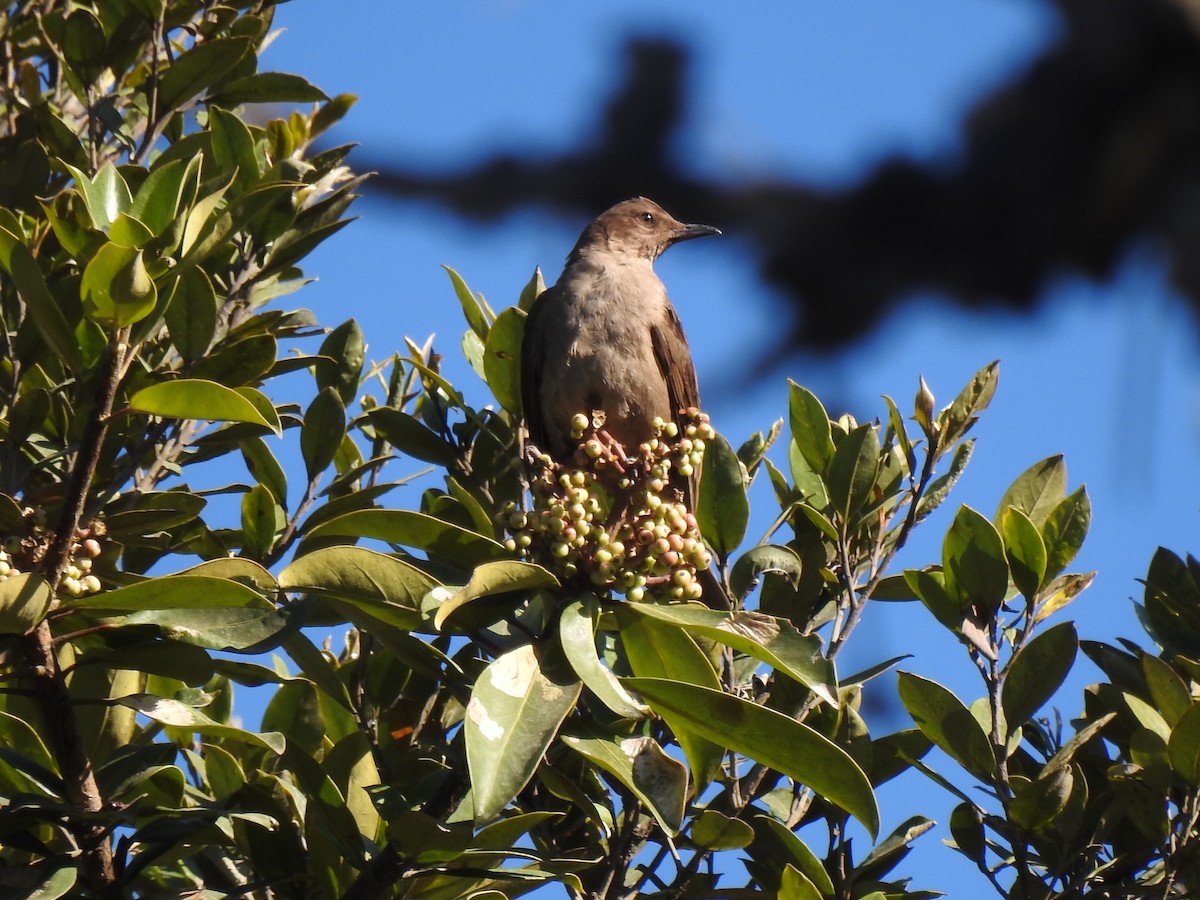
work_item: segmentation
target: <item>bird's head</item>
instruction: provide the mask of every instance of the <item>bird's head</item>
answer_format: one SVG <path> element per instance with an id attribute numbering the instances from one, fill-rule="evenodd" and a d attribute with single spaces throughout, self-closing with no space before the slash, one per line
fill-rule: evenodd
<path id="1" fill-rule="evenodd" d="M 610 252 L 623 253 L 653 261 L 674 243 L 698 237 L 721 234 L 720 230 L 712 226 L 681 223 L 655 202 L 643 197 L 639 197 L 620 202 L 599 215 L 584 231 L 575 249 L 575 253 L 595 249 L 602 249 Z"/>

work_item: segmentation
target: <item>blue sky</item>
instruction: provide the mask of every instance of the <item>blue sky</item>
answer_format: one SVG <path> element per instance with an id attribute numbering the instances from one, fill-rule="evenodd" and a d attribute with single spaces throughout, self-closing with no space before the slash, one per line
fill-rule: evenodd
<path id="1" fill-rule="evenodd" d="M 267 52 L 264 68 L 301 73 L 330 93 L 351 92 L 362 98 L 334 138 L 360 143 L 368 156 L 441 171 L 503 149 L 549 154 L 575 147 L 588 137 L 628 35 L 677 36 L 693 48 L 692 104 L 678 153 L 685 168 L 729 183 L 783 177 L 825 186 L 848 186 L 889 154 L 953 161 L 963 113 L 1054 41 L 1059 27 L 1049 7 L 1029 0 L 862 0 L 858 2 L 658 3 L 623 0 L 584 5 L 521 0 L 464 0 L 456 3 L 308 2 L 280 6 L 276 24 L 287 29 Z M 1153 245 L 1133 247 L 1114 281 L 1100 285 L 1063 272 L 1031 317 L 998 311 L 968 315 L 935 296 L 913 296 L 861 343 L 834 357 L 796 357 L 767 379 L 747 385 L 742 371 L 772 340 L 779 299 L 759 280 L 741 237 L 731 234 L 673 249 L 658 265 L 686 325 L 713 423 L 735 443 L 786 412 L 786 376 L 814 389 L 834 415 L 847 410 L 864 419 L 884 414 L 880 393 L 908 404 L 923 373 L 943 405 L 984 363 L 1001 358 L 1000 390 L 979 428 L 976 455 L 955 498 L 990 515 L 1008 483 L 1028 465 L 1052 453 L 1065 453 L 1072 486 L 1086 481 L 1094 506 L 1093 532 L 1074 568 L 1100 570 L 1095 586 L 1067 610 L 1087 639 L 1142 638 L 1130 606 L 1155 546 L 1198 551 L 1200 374 L 1196 321 L 1169 289 Z M 331 326 L 352 315 L 363 325 L 374 360 L 435 332 L 441 352 L 452 361 L 464 326 L 441 264 L 452 265 L 496 307 L 511 303 L 536 264 L 551 282 L 585 221 L 528 212 L 485 224 L 466 222 L 426 203 L 388 204 L 366 198 L 355 209 L 362 218 L 310 257 L 305 271 L 321 280 L 293 299 Z M 846 672 L 901 653 L 915 654 L 903 667 L 941 678 L 968 702 L 981 693 L 962 650 L 915 605 L 883 604 L 870 610 L 841 668 Z M 921 838 L 901 869 L 918 885 L 962 896 L 990 896 L 990 890 L 971 865 L 940 845 L 941 830 Z M 953 800 L 918 779 L 904 779 L 881 794 L 886 831 L 917 811 L 946 822 Z M 937 557 L 948 513 L 920 528 L 901 561 L 915 567 Z M 1080 688 L 1097 674 L 1083 662 L 1056 701 L 1067 718 L 1081 708 Z M 462 365 L 449 366 L 456 383 L 481 397 L 475 377 Z M 879 734 L 905 725 L 898 715 L 872 719 Z M 757 495 L 759 519 L 766 526 L 769 498 Z"/>

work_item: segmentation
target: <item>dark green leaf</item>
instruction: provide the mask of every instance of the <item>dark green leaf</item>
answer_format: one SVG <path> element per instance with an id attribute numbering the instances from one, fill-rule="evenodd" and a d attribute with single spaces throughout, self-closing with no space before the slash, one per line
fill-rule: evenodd
<path id="1" fill-rule="evenodd" d="M 218 303 L 213 285 L 204 270 L 197 266 L 182 271 L 165 312 L 165 319 L 172 341 L 183 358 L 193 362 L 201 358 L 209 348 L 215 333 L 218 314 Z"/>
<path id="2" fill-rule="evenodd" d="M 976 777 L 988 778 L 994 769 L 995 763 L 990 741 L 977 720 L 953 693 L 935 682 L 912 673 L 900 672 L 899 677 L 899 691 L 902 702 L 915 723 L 928 738 Z"/>
<path id="3" fill-rule="evenodd" d="M 749 824 L 739 819 L 733 818 L 715 810 L 705 809 L 700 812 L 693 821 L 688 835 L 692 843 L 705 850 L 723 850 L 740 849 L 749 845 L 754 840 L 754 831 Z"/>
<path id="4" fill-rule="evenodd" d="M 805 784 L 823 798 L 848 812 L 862 823 L 873 837 L 878 833 L 879 813 L 868 779 L 852 758 L 839 747 L 806 725 L 775 711 L 717 690 L 660 678 L 630 678 L 625 682 L 658 712 L 667 711 L 707 738 Z"/>
<path id="5" fill-rule="evenodd" d="M 286 523 L 283 511 L 267 487 L 261 484 L 257 484 L 244 495 L 241 504 L 241 523 L 243 535 L 243 555 L 253 558 L 263 558 L 268 554 L 274 544 L 276 536 L 282 531 Z"/>
<path id="6" fill-rule="evenodd" d="M 493 559 L 506 558 L 506 553 L 502 545 L 492 539 L 436 518 L 408 510 L 369 509 L 351 512 L 322 523 L 309 532 L 309 537 L 322 536 L 346 536 L 376 539 L 403 546 L 414 547 L 465 565 L 475 565 Z"/>
<path id="7" fill-rule="evenodd" d="M 656 741 L 648 737 L 632 737 L 617 741 L 605 735 L 563 734 L 562 741 L 591 762 L 608 772 L 624 785 L 645 805 L 666 833 L 676 835 L 682 822 L 687 798 L 687 773 L 684 766 L 664 753 Z"/>
<path id="8" fill-rule="evenodd" d="M 835 454 L 828 415 L 819 399 L 811 392 L 789 379 L 789 415 L 792 438 L 811 471 L 821 476 Z"/>
<path id="9" fill-rule="evenodd" d="M 959 601 L 960 608 L 974 605 L 983 610 L 994 611 L 1003 601 L 1008 589 L 1009 574 L 1004 545 L 994 526 L 983 516 L 969 507 L 962 506 L 946 535 L 943 545 L 943 568 L 946 590 L 950 597 Z"/>
<path id="10" fill-rule="evenodd" d="M 1078 638 L 1073 622 L 1063 622 L 1038 635 L 1017 653 L 1013 660 L 1002 690 L 1002 705 L 1010 734 L 1025 724 L 1057 690 L 1065 679 L 1073 664 L 1078 650 Z"/>
<path id="11" fill-rule="evenodd" d="M 1009 507 L 998 518 L 1012 579 L 1020 592 L 1030 601 L 1036 597 L 1044 578 L 1046 566 L 1046 549 L 1037 527 L 1025 513 L 1013 507 Z"/>
<path id="12" fill-rule="evenodd" d="M 0 265 L 9 273 L 18 292 L 25 303 L 25 308 L 40 333 L 71 371 L 77 370 L 81 362 L 80 348 L 73 332 L 57 302 L 48 289 L 44 275 L 37 262 L 27 247 L 12 232 L 0 227 Z"/>
<path id="13" fill-rule="evenodd" d="M 802 567 L 801 560 L 797 552 L 788 546 L 764 544 L 752 548 L 741 555 L 734 564 L 730 576 L 730 585 L 735 597 L 743 600 L 757 583 L 763 574 L 770 573 L 778 574 L 785 578 L 795 587 L 799 584 Z"/>
<path id="14" fill-rule="evenodd" d="M 437 582 L 413 565 L 397 558 L 359 547 L 329 547 L 300 556 L 279 574 L 279 584 L 284 589 L 318 593 L 327 599 L 340 600 L 384 621 L 405 629 L 420 628 L 423 621 L 420 611 L 421 598 L 436 586 Z"/>
<path id="15" fill-rule="evenodd" d="M 262 438 L 249 438 L 239 443 L 243 458 L 251 475 L 268 490 L 276 502 L 285 509 L 287 504 L 287 482 L 284 470 L 272 453 Z"/>
<path id="16" fill-rule="evenodd" d="M 181 574 L 151 578 L 119 588 L 67 601 L 63 605 L 70 608 L 112 611 L 136 611 L 140 610 L 238 608 L 273 610 L 273 606 L 262 594 L 239 582 L 209 575 Z M 201 572 L 202 566 L 189 571 Z"/>
<path id="17" fill-rule="evenodd" d="M 295 74 L 276 72 L 259 72 L 252 75 L 232 80 L 221 89 L 216 99 L 225 106 L 232 107 L 247 103 L 309 103 L 330 100 L 325 94 L 305 79 Z"/>
<path id="18" fill-rule="evenodd" d="M 159 117 L 181 107 L 188 101 L 202 93 L 236 67 L 254 48 L 253 40 L 248 37 L 214 38 L 197 44 L 177 58 L 161 77 L 157 94 L 157 112 Z"/>
<path id="19" fill-rule="evenodd" d="M 210 608 L 151 608 L 132 613 L 124 618 L 125 624 L 154 624 L 160 627 L 165 637 L 210 649 L 237 651 L 244 650 L 257 650 L 259 646 L 276 640 L 290 627 L 287 614 L 274 609 L 214 607 Z"/>
<path id="20" fill-rule="evenodd" d="M 1060 573 L 1074 559 L 1085 539 L 1090 525 L 1091 511 L 1090 500 L 1083 486 L 1056 505 L 1047 517 L 1041 532 L 1046 550 L 1046 578 L 1051 578 Z"/>
<path id="21" fill-rule="evenodd" d="M 696 514 L 701 532 L 721 560 L 725 559 L 741 542 L 744 537 L 749 515 L 749 504 L 746 494 L 746 482 L 744 469 L 734 450 L 720 434 L 706 444 Z"/>
<path id="22" fill-rule="evenodd" d="M 1029 831 L 1038 831 L 1051 823 L 1066 807 L 1073 785 L 1073 774 L 1070 766 L 1055 768 L 1047 774 L 1030 781 L 1013 778 L 1014 796 L 1008 806 L 1008 815 L 1014 824 Z"/>
<path id="23" fill-rule="evenodd" d="M 489 329 L 484 342 L 483 367 L 485 378 L 494 396 L 503 408 L 516 416 L 520 416 L 520 370 L 521 342 L 524 331 L 525 313 L 514 306 L 501 311 Z"/>
<path id="24" fill-rule="evenodd" d="M 483 302 L 481 298 L 473 294 L 460 275 L 448 266 L 443 266 L 451 280 L 455 293 L 458 298 L 467 322 L 473 332 L 479 337 L 481 341 L 486 340 L 490 319 L 495 317 L 487 315 L 490 311 Z"/>
<path id="25" fill-rule="evenodd" d="M 858 514 L 871 498 L 880 463 L 880 453 L 878 427 L 869 424 L 855 427 L 838 445 L 828 471 L 828 483 L 831 503 L 847 529 L 851 528 Z"/>
<path id="26" fill-rule="evenodd" d="M 1160 658 L 1147 653 L 1142 655 L 1142 666 L 1148 688 L 1155 705 L 1169 725 L 1174 727 L 1193 704 L 1191 693 L 1180 675 L 1166 662 Z"/>
<path id="27" fill-rule="evenodd" d="M 720 642 L 768 664 L 812 690 L 827 703 L 836 708 L 836 677 L 832 663 L 823 656 L 820 639 L 815 635 L 802 635 L 790 621 L 743 609 L 732 613 L 708 609 L 698 605 L 662 605 L 629 602 L 622 606 L 623 613 L 646 617 L 677 626 L 692 634 Z"/>
<path id="28" fill-rule="evenodd" d="M 387 407 L 381 407 L 369 411 L 368 420 L 378 433 L 398 450 L 417 459 L 443 466 L 451 465 L 458 457 L 458 450 L 454 445 L 439 436 L 412 416 L 400 410 Z"/>
<path id="29" fill-rule="evenodd" d="M 949 406 L 937 416 L 940 427 L 940 447 L 947 449 L 961 438 L 973 425 L 979 413 L 986 409 L 994 393 L 998 379 L 999 361 L 994 361 L 977 372 L 972 379 Z"/>
<path id="30" fill-rule="evenodd" d="M 330 332 L 321 344 L 319 356 L 314 368 L 317 384 L 321 389 L 334 388 L 338 392 L 344 406 L 348 406 L 355 401 L 365 357 L 365 342 L 361 329 L 354 319 L 349 319 Z"/>
<path id="31" fill-rule="evenodd" d="M 1005 492 L 997 509 L 996 520 L 998 525 L 1007 508 L 1013 507 L 1025 514 L 1040 530 L 1051 512 L 1064 498 L 1067 478 L 1065 465 L 1061 454 L 1039 461 L 1021 474 Z"/>
<path id="32" fill-rule="evenodd" d="M 305 412 L 300 441 L 302 455 L 305 462 L 307 476 L 310 481 L 315 478 L 331 464 L 346 433 L 346 417 L 341 398 L 333 387 L 326 387 L 321 390 Z"/>
<path id="33" fill-rule="evenodd" d="M 1194 787 L 1200 786 L 1200 705 L 1193 705 L 1179 720 L 1171 732 L 1168 747 L 1169 758 L 1173 768 L 1186 782 Z"/>
<path id="34" fill-rule="evenodd" d="M 23 573 L 0 580 L 0 634 L 24 634 L 38 624 L 49 610 L 52 597 L 49 586 L 41 576 L 33 573 Z"/>

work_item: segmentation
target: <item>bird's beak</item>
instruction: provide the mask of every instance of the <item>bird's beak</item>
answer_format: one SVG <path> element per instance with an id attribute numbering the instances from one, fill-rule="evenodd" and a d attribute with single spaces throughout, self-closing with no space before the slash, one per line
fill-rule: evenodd
<path id="1" fill-rule="evenodd" d="M 672 236 L 671 241 L 673 243 L 711 235 L 720 235 L 723 233 L 719 229 L 713 226 L 700 224 L 687 224 L 676 230 Z"/>

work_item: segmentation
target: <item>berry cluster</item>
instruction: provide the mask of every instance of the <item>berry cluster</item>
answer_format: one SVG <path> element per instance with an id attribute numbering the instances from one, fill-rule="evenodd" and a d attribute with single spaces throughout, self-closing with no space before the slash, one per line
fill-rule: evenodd
<path id="1" fill-rule="evenodd" d="M 104 527 L 98 523 L 90 523 L 88 527 L 78 529 L 70 546 L 59 586 L 60 591 L 74 597 L 101 591 L 101 581 L 92 572 L 93 560 L 101 554 L 102 548 L 99 538 L 104 536 Z M 50 543 L 50 534 L 43 528 L 41 515 L 30 507 L 23 510 L 29 533 L 25 537 L 11 536 L 4 541 L 0 554 L 0 582 L 34 569 L 41 562 Z"/>
<path id="2" fill-rule="evenodd" d="M 630 600 L 678 601 L 699 599 L 702 592 L 695 573 L 711 563 L 685 493 L 691 494 L 689 482 L 702 463 L 705 444 L 714 434 L 706 415 L 692 408 L 683 413 L 680 424 L 654 419 L 652 437 L 632 455 L 605 433 L 603 413 L 577 414 L 572 421 L 574 439 L 580 442 L 570 466 L 560 465 L 543 453 L 530 458 L 532 507 L 528 512 L 508 503 L 497 520 L 509 534 L 507 549 L 540 563 L 562 578 L 586 577 L 594 587 L 622 593 Z"/>

